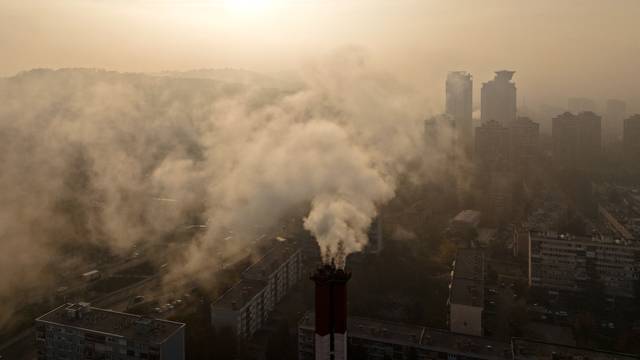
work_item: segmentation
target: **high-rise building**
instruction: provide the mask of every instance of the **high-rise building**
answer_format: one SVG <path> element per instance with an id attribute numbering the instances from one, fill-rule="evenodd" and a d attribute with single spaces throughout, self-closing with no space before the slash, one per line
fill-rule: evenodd
<path id="1" fill-rule="evenodd" d="M 552 119 L 553 156 L 555 164 L 560 167 L 585 169 L 590 167 L 599 159 L 601 151 L 601 117 L 592 112 L 584 112 L 576 115 L 566 112 Z"/>
<path id="2" fill-rule="evenodd" d="M 620 100 L 610 99 L 606 101 L 606 108 L 603 126 L 603 138 L 609 143 L 621 140 L 623 129 L 623 121 L 626 115 L 626 103 Z"/>
<path id="3" fill-rule="evenodd" d="M 89 303 L 67 303 L 36 319 L 36 341 L 38 352 L 38 359 L 47 360 L 70 359 L 111 359 L 122 360 L 137 359 L 160 360 L 180 360 L 185 358 L 184 344 L 185 324 L 171 321 L 150 318 L 92 307 Z"/>
<path id="4" fill-rule="evenodd" d="M 510 148 L 509 155 L 513 169 L 525 169 L 531 165 L 533 159 L 536 155 L 538 151 L 538 145 L 540 128 L 539 124 L 526 117 L 518 117 L 517 119 L 509 123 L 509 134 Z"/>
<path id="5" fill-rule="evenodd" d="M 471 74 L 463 71 L 455 71 L 448 74 L 446 82 L 446 113 L 454 119 L 456 131 L 458 135 L 459 143 L 465 148 L 465 152 L 470 153 L 473 141 L 472 108 L 472 95 L 473 83 Z"/>
<path id="6" fill-rule="evenodd" d="M 475 138 L 474 161 L 479 168 L 487 171 L 498 168 L 503 168 L 507 166 L 509 153 L 509 129 L 497 121 L 491 119 L 475 129 Z"/>
<path id="7" fill-rule="evenodd" d="M 311 278 L 315 284 L 315 360 L 347 360 L 347 283 L 352 274 L 342 269 L 338 268 L 333 264 L 326 264 L 317 269 L 316 273 Z"/>
<path id="8" fill-rule="evenodd" d="M 503 70 L 495 72 L 496 76 L 493 80 L 483 83 L 481 91 L 481 119 L 483 123 L 493 120 L 498 122 L 504 126 L 508 126 L 509 122 L 515 120 L 517 111 L 516 102 L 516 88 L 515 83 L 511 81 L 514 71 Z"/>
<path id="9" fill-rule="evenodd" d="M 575 114 L 583 112 L 596 112 L 596 106 L 595 102 L 591 99 L 585 98 L 575 97 L 573 98 L 569 98 L 567 103 L 568 107 L 568 112 L 575 113 Z"/>
<path id="10" fill-rule="evenodd" d="M 450 284 L 450 290 L 448 302 L 448 320 L 450 331 L 463 334 L 479 336 L 483 336 L 483 325 L 482 321 L 484 306 L 484 274 L 485 270 L 483 253 L 479 250 L 469 248 L 465 249 L 461 248 L 457 252 L 451 277 Z"/>
<path id="11" fill-rule="evenodd" d="M 629 164 L 635 165 L 636 167 L 640 167 L 640 114 L 636 114 L 624 120 L 623 139 L 623 145 L 625 157 Z"/>
<path id="12" fill-rule="evenodd" d="M 531 231 L 529 235 L 529 286 L 556 290 L 581 291 L 598 282 L 602 285 L 606 293 L 617 296 L 634 297 L 634 286 L 640 278 L 640 243 L 632 240 L 615 239 L 597 235 L 589 237 L 577 236 L 553 232 Z"/>

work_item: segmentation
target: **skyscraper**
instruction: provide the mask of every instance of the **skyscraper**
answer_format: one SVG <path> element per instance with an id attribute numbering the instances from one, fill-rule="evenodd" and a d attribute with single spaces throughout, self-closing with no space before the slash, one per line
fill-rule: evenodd
<path id="1" fill-rule="evenodd" d="M 511 81 L 514 71 L 501 70 L 503 71 L 496 71 L 496 75 L 494 79 L 483 84 L 481 91 L 481 118 L 482 122 L 494 120 L 507 127 L 510 122 L 516 119 L 516 88 L 515 83 Z"/>
<path id="2" fill-rule="evenodd" d="M 509 154 L 512 165 L 514 169 L 519 169 L 523 170 L 530 166 L 538 150 L 539 128 L 539 124 L 526 117 L 519 117 L 510 123 L 509 126 L 510 149 Z"/>
<path id="3" fill-rule="evenodd" d="M 566 112 L 552 119 L 553 156 L 555 165 L 567 168 L 576 168 L 583 169 L 591 167 L 599 157 L 601 150 L 601 117 L 592 112 L 584 112 L 576 115 Z"/>
<path id="4" fill-rule="evenodd" d="M 623 144 L 625 157 L 630 164 L 635 164 L 635 166 L 640 167 L 639 162 L 640 164 L 640 114 L 636 114 L 624 120 L 623 139 Z"/>
<path id="5" fill-rule="evenodd" d="M 509 142 L 509 129 L 504 126 L 496 120 L 490 120 L 475 129 L 475 140 L 474 161 L 480 170 L 487 172 L 499 168 L 505 168 L 508 164 Z"/>
<path id="6" fill-rule="evenodd" d="M 473 83 L 471 74 L 464 71 L 455 71 L 448 74 L 446 82 L 446 113 L 454 119 L 456 131 L 459 139 L 459 142 L 464 148 L 467 153 L 471 151 L 473 139 L 472 120 L 472 93 Z"/>
<path id="7" fill-rule="evenodd" d="M 606 110 L 604 118 L 603 131 L 605 141 L 608 142 L 620 141 L 621 137 L 622 137 L 623 121 L 626 115 L 626 103 L 620 100 L 610 99 L 606 103 Z"/>

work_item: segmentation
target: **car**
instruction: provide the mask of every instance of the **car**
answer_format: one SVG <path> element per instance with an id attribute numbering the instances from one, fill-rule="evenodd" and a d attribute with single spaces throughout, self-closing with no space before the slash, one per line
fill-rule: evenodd
<path id="1" fill-rule="evenodd" d="M 496 289 L 490 288 L 489 287 L 488 292 L 490 295 L 494 295 L 498 293 L 497 292 Z"/>
<path id="2" fill-rule="evenodd" d="M 615 329 L 615 327 L 614 323 L 610 322 L 608 324 L 609 329 Z"/>
<path id="3" fill-rule="evenodd" d="M 138 303 L 143 302 L 145 298 L 144 297 L 144 296 L 139 295 L 134 297 L 133 302 L 137 304 Z"/>
<path id="4" fill-rule="evenodd" d="M 173 310 L 174 308 L 174 306 L 172 304 L 168 303 L 166 305 L 165 303 L 165 307 L 168 309 L 166 310 Z"/>
<path id="5" fill-rule="evenodd" d="M 156 313 L 161 313 L 164 311 L 159 307 L 157 307 L 152 310 Z"/>

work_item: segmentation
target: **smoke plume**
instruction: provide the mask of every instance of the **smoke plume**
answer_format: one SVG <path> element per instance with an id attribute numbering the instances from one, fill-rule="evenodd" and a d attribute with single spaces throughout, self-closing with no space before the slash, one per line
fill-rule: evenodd
<path id="1" fill-rule="evenodd" d="M 185 261 L 182 267 L 172 269 L 171 277 L 197 278 L 214 271 L 218 260 L 245 251 L 266 228 L 273 226 L 292 209 L 307 208 L 303 226 L 317 239 L 326 261 L 337 255 L 339 249 L 344 255 L 361 250 L 367 243 L 367 230 L 381 205 L 393 198 L 397 179 L 406 175 L 418 182 L 437 173 L 445 158 L 442 142 L 431 145 L 424 137 L 425 101 L 420 92 L 405 86 L 391 76 L 370 66 L 365 51 L 348 47 L 302 67 L 294 79 L 261 81 L 259 85 L 202 79 L 117 73 L 93 70 L 35 70 L 0 80 L 0 160 L 3 166 L 0 178 L 4 190 L 0 196 L 0 299 L 6 314 L 32 290 L 50 288 L 56 281 L 50 270 L 66 267 L 87 246 L 103 248 L 115 254 L 125 254 L 135 244 L 166 241 L 166 235 L 199 219 L 207 223 L 207 231 L 193 239 L 182 251 Z"/>

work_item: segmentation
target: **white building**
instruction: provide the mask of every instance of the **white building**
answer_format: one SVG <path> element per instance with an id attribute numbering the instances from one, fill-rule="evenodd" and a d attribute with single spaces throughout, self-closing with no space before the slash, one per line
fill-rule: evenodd
<path id="1" fill-rule="evenodd" d="M 484 274 L 485 270 L 484 261 L 484 255 L 481 251 L 474 249 L 458 249 L 451 276 L 450 290 L 448 302 L 449 310 L 448 319 L 450 331 L 457 333 L 478 336 L 482 336 L 483 332 L 483 328 L 482 319 L 484 307 Z"/>
<path id="2" fill-rule="evenodd" d="M 634 295 L 634 285 L 640 278 L 640 242 L 634 241 L 615 239 L 599 236 L 583 237 L 552 232 L 530 231 L 529 236 L 529 285 L 533 287 L 539 287 L 557 290 L 580 291 L 594 282 L 600 282 L 608 294 L 612 295 L 630 297 Z"/>
<path id="3" fill-rule="evenodd" d="M 276 241 L 273 247 L 259 260 L 243 272 L 241 281 L 236 284 L 213 303 L 211 309 L 211 317 L 212 325 L 217 328 L 230 327 L 239 339 L 249 338 L 264 325 L 277 304 L 302 277 L 302 255 L 297 242 L 290 240 Z"/>
<path id="4" fill-rule="evenodd" d="M 38 359 L 42 360 L 73 359 L 103 359 L 124 360 L 137 359 L 160 360 L 181 360 L 185 358 L 184 351 L 184 334 L 185 324 L 166 320 L 155 319 L 92 307 L 87 303 L 67 303 L 36 319 L 36 344 L 38 351 Z"/>

